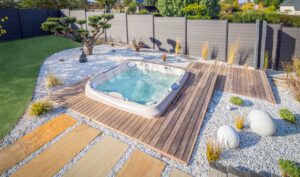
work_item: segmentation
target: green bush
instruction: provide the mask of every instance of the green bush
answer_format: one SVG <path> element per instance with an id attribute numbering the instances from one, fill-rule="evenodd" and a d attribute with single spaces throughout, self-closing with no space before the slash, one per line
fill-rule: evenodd
<path id="1" fill-rule="evenodd" d="M 282 171 L 283 175 L 283 176 L 294 177 L 299 177 L 300 175 L 300 167 L 296 165 L 297 164 L 289 160 L 280 159 L 279 158 L 278 163 Z"/>
<path id="2" fill-rule="evenodd" d="M 244 102 L 240 97 L 236 96 L 232 96 L 230 99 L 230 103 L 231 103 L 238 106 L 242 106 L 244 103 Z"/>
<path id="3" fill-rule="evenodd" d="M 43 100 L 41 101 L 37 101 L 33 103 L 32 104 L 30 108 L 30 110 L 29 114 L 32 116 L 39 116 L 49 112 L 53 110 L 53 106 L 52 103 L 47 100 Z"/>
<path id="4" fill-rule="evenodd" d="M 297 120 L 295 115 L 289 110 L 285 108 L 281 109 L 280 108 L 279 113 L 280 117 L 284 120 L 290 122 L 294 124 L 294 122 L 295 124 Z"/>
<path id="5" fill-rule="evenodd" d="M 149 12 L 145 9 L 143 9 L 139 11 L 139 14 L 149 14 Z"/>

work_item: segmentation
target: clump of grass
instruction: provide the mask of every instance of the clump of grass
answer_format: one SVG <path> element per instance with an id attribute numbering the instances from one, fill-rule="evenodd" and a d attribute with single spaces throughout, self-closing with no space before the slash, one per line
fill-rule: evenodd
<path id="1" fill-rule="evenodd" d="M 238 106 L 242 106 L 244 103 L 243 99 L 237 96 L 232 96 L 230 99 L 230 103 L 231 103 Z"/>
<path id="2" fill-rule="evenodd" d="M 279 158 L 278 163 L 280 167 L 282 172 L 282 176 L 285 177 L 299 177 L 300 175 L 300 167 L 295 163 L 289 160 L 280 159 Z"/>
<path id="3" fill-rule="evenodd" d="M 287 76 L 287 79 L 288 85 L 290 89 L 293 94 L 294 98 L 299 102 L 300 102 L 300 59 L 296 57 L 293 58 L 293 63 L 283 63 L 283 66 Z M 294 73 L 296 74 L 293 74 Z"/>
<path id="4" fill-rule="evenodd" d="M 50 101 L 46 100 L 41 100 L 43 101 L 37 101 L 31 104 L 29 114 L 32 116 L 39 116 L 49 112 L 53 110 L 53 105 Z"/>
<path id="5" fill-rule="evenodd" d="M 292 123 L 295 124 L 297 120 L 295 115 L 289 110 L 285 108 L 281 109 L 280 108 L 279 113 L 280 117 L 284 120 Z"/>
<path id="6" fill-rule="evenodd" d="M 245 118 L 243 118 L 245 117 L 235 116 L 234 120 L 235 126 L 238 130 L 242 130 L 244 127 L 245 122 Z"/>
<path id="7" fill-rule="evenodd" d="M 222 150 L 219 144 L 211 140 L 208 140 L 206 143 L 206 156 L 209 163 L 214 162 L 218 160 L 219 160 L 220 156 L 222 152 Z"/>
<path id="8" fill-rule="evenodd" d="M 228 64 L 230 64 L 230 65 L 234 63 L 235 59 L 235 57 L 239 49 L 239 44 L 240 46 L 239 41 L 239 39 L 235 41 L 234 44 L 232 44 L 229 51 L 228 60 Z"/>
<path id="9" fill-rule="evenodd" d="M 177 56 L 180 52 L 182 48 L 181 44 L 180 39 L 177 38 L 176 41 L 175 49 L 175 53 Z"/>
<path id="10" fill-rule="evenodd" d="M 62 83 L 59 78 L 55 75 L 51 73 L 47 75 L 45 81 L 47 87 L 53 87 L 57 86 L 62 85 Z"/>
<path id="11" fill-rule="evenodd" d="M 208 56 L 209 48 L 208 42 L 205 42 L 202 47 L 202 58 L 203 60 L 207 60 Z"/>
<path id="12" fill-rule="evenodd" d="M 136 52 L 140 52 L 140 51 L 144 46 L 145 45 L 143 40 L 141 39 L 138 41 L 135 39 L 132 40 L 133 46 Z"/>
<path id="13" fill-rule="evenodd" d="M 268 52 L 265 52 L 264 59 L 264 64 L 263 69 L 268 69 L 269 60 L 269 56 Z"/>

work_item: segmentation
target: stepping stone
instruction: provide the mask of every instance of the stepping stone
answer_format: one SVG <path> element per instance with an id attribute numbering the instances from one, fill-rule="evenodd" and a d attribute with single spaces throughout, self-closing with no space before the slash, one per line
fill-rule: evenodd
<path id="1" fill-rule="evenodd" d="M 162 172 L 165 167 L 165 163 L 157 159 L 138 150 L 135 150 L 129 160 L 126 161 L 124 165 L 120 171 L 117 175 L 117 177 L 160 177 L 162 174 Z"/>
<path id="2" fill-rule="evenodd" d="M 29 155 L 31 154 L 60 134 L 68 128 L 76 123 L 78 121 L 65 114 L 63 114 L 57 117 L 56 117 L 44 124 L 33 130 L 33 131 L 22 137 L 14 143 L 0 150 L 0 175 L 6 171 Z"/>
<path id="3" fill-rule="evenodd" d="M 175 168 L 173 168 L 170 174 L 170 177 L 193 177 L 187 173 L 184 172 Z"/>
<path id="4" fill-rule="evenodd" d="M 92 149 L 77 162 L 71 168 L 64 176 L 69 177 L 83 177 L 81 176 L 95 177 L 106 176 L 107 173 L 113 168 L 116 163 L 124 153 L 125 153 L 129 146 L 125 143 L 109 136 L 105 136 L 105 137 L 93 146 Z"/>
<path id="5" fill-rule="evenodd" d="M 98 130 L 83 124 L 81 124 L 73 129 L 72 131 L 53 144 L 43 152 L 39 155 L 30 161 L 24 166 L 15 173 L 11 176 L 17 176 L 44 177 L 48 177 L 55 175 L 58 171 L 84 148 L 96 137 L 102 133 Z"/>

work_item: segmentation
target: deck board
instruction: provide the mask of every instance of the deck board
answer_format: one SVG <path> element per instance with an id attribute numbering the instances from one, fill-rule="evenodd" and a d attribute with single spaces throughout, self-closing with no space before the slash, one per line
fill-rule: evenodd
<path id="1" fill-rule="evenodd" d="M 191 155 L 211 98 L 215 89 L 227 92 L 234 92 L 237 94 L 263 99 L 268 101 L 275 102 L 272 98 L 273 93 L 266 93 L 272 89 L 268 83 L 265 74 L 256 70 L 242 68 L 238 68 L 224 65 L 193 63 L 187 68 L 190 74 L 187 82 L 184 87 L 172 102 L 162 116 L 156 119 L 147 119 L 103 104 L 87 98 L 84 93 L 85 82 L 78 84 L 74 87 L 74 92 L 70 87 L 66 91 L 62 90 L 52 96 L 54 101 L 65 106 L 82 115 L 106 127 L 116 131 L 128 137 L 133 138 L 138 141 L 166 156 L 174 159 L 186 164 L 188 164 Z M 265 90 L 259 90 L 260 86 Z M 258 76 L 263 78 L 257 79 Z"/>

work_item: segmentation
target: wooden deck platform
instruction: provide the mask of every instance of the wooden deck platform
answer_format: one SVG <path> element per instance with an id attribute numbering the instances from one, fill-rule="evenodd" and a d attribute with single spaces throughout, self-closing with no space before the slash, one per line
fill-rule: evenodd
<path id="1" fill-rule="evenodd" d="M 215 88 L 217 89 L 264 99 L 272 102 L 276 102 L 274 96 L 265 74 L 259 71 L 247 69 L 247 71 L 240 68 L 235 68 L 219 65 L 197 63 L 193 63 L 188 69 L 190 76 L 185 86 L 178 95 L 166 111 L 161 118 L 151 120 L 111 107 L 88 98 L 84 95 L 85 81 L 75 86 L 62 90 L 53 95 L 51 99 L 55 102 L 63 106 L 67 107 L 89 119 L 138 141 L 161 153 L 166 156 L 177 160 L 183 163 L 188 164 L 190 158 L 205 115 L 212 95 Z"/>

